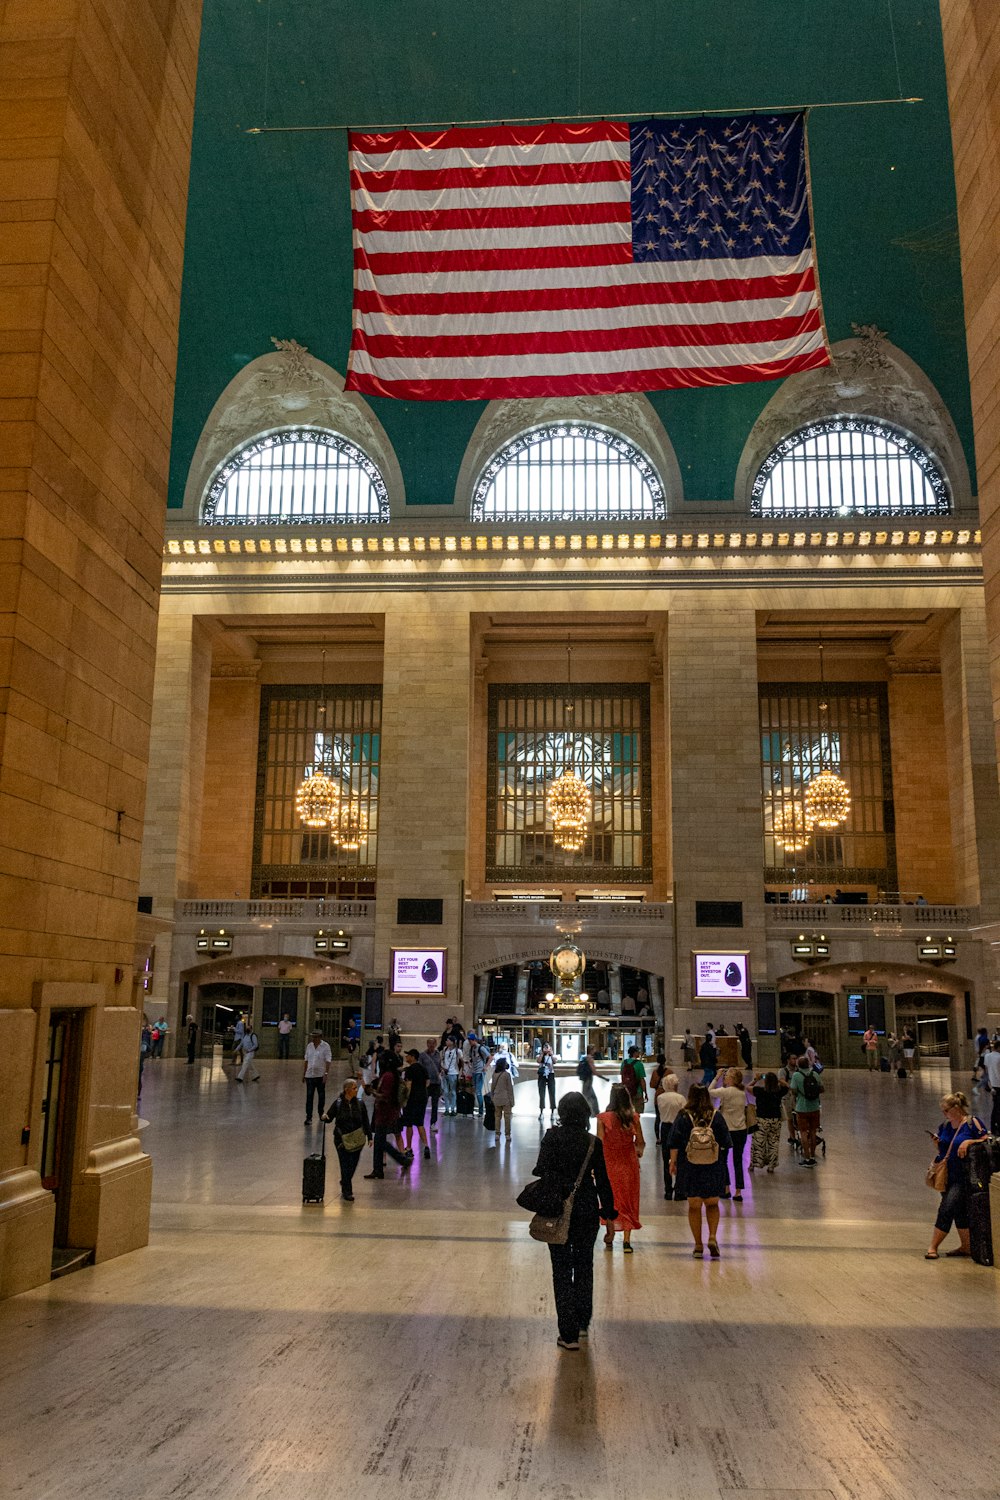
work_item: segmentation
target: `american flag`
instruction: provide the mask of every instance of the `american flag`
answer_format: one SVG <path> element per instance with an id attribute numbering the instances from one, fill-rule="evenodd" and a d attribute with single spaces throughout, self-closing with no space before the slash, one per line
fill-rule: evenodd
<path id="1" fill-rule="evenodd" d="M 575 395 L 769 380 L 828 364 L 811 230 L 804 116 L 787 114 L 445 130 L 435 133 L 352 134 L 349 139 L 355 258 L 354 325 L 347 388 L 406 399 L 446 400 Z"/>

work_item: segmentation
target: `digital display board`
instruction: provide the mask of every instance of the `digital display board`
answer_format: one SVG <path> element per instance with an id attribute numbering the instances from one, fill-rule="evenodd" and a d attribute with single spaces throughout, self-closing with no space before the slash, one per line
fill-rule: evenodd
<path id="1" fill-rule="evenodd" d="M 393 948 L 392 953 L 390 992 L 393 997 L 445 996 L 446 991 L 446 968 L 447 950 L 440 948 Z"/>
<path id="2" fill-rule="evenodd" d="M 735 1000 L 749 998 L 748 954 L 744 952 L 704 953 L 692 952 L 694 997 L 698 999 Z"/>

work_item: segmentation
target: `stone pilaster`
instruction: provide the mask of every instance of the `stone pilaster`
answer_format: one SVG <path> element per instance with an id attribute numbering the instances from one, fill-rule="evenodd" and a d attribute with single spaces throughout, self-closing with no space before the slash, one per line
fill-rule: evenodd
<path id="1" fill-rule="evenodd" d="M 375 953 L 376 972 L 389 976 L 391 947 L 445 946 L 448 950 L 448 994 L 441 1004 L 387 1001 L 405 1031 L 415 1035 L 432 1020 L 428 1036 L 442 1017 L 463 1007 L 471 1018 L 473 995 L 461 995 L 461 910 L 468 818 L 468 776 L 471 696 L 469 615 L 466 609 L 450 606 L 447 597 L 409 597 L 398 611 L 389 609 L 385 621 Z M 397 900 L 407 897 L 443 900 L 443 926 L 397 926 Z"/>
<path id="2" fill-rule="evenodd" d="M 686 594 L 675 601 L 669 615 L 667 651 L 676 951 L 676 1006 L 692 1007 L 691 951 L 750 951 L 751 976 L 758 984 L 766 981 L 763 888 L 763 852 L 755 611 L 742 601 L 710 592 Z M 740 901 L 743 908 L 743 929 L 695 928 L 695 913 L 698 900 Z M 731 1028 L 733 1020 L 749 1018 L 749 1007 L 730 1003 L 697 1005 L 692 1017 L 692 1030 L 707 1019 Z M 665 1004 L 668 1036 L 671 1032 L 669 995 Z"/>
<path id="3" fill-rule="evenodd" d="M 1000 874 L 995 855 L 1000 843 L 1000 799 L 988 665 L 988 644 L 984 604 L 977 597 L 955 612 L 943 629 L 941 643 L 941 666 L 951 802 L 951 827 L 957 888 L 956 897 L 959 903 L 980 906 L 984 922 L 1000 919 Z"/>

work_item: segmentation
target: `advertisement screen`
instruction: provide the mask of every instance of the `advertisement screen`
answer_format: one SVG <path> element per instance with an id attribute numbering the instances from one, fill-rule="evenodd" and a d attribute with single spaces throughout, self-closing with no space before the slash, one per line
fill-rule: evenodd
<path id="1" fill-rule="evenodd" d="M 396 996 L 443 996 L 446 992 L 446 963 L 447 949 L 410 949 L 394 948 L 392 954 L 391 995 Z"/>
<path id="2" fill-rule="evenodd" d="M 748 979 L 748 956 L 746 952 L 728 953 L 696 953 L 692 954 L 694 973 L 694 993 L 696 998 L 718 1000 L 749 998 Z"/>

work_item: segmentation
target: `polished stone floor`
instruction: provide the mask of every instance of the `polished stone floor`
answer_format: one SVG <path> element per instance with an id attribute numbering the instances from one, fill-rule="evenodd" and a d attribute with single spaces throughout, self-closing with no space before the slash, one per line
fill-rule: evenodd
<path id="1" fill-rule="evenodd" d="M 693 1261 L 684 1206 L 663 1202 L 659 1158 L 651 1149 L 643 1163 L 643 1223 L 632 1258 L 597 1249 L 594 1337 L 580 1355 L 557 1349 L 546 1249 L 530 1240 L 513 1197 L 530 1174 L 539 1137 L 534 1084 L 519 1086 L 512 1145 L 496 1147 L 476 1121 L 442 1120 L 432 1156 L 403 1176 L 389 1163 L 384 1183 L 356 1182 L 357 1202 L 341 1205 L 333 1179 L 325 1206 L 299 1202 L 303 1148 L 301 1064 L 263 1063 L 260 1085 L 236 1087 L 217 1065 L 148 1064 L 141 1108 L 155 1168 L 152 1234 L 148 1249 L 64 1279 L 0 1305 L 0 1495 L 21 1500 L 348 1500 L 506 1495 L 543 1500 L 751 1500 L 764 1496 L 803 1500 L 997 1500 L 1000 1469 L 992 1434 L 1000 1391 L 1000 1273 L 960 1261 L 923 1261 L 936 1199 L 922 1184 L 938 1099 L 951 1076 L 938 1068 L 902 1085 L 891 1077 L 825 1073 L 828 1157 L 815 1172 L 799 1168 L 785 1145 L 778 1174 L 753 1178 L 745 1203 L 724 1205 L 719 1263 Z"/>

